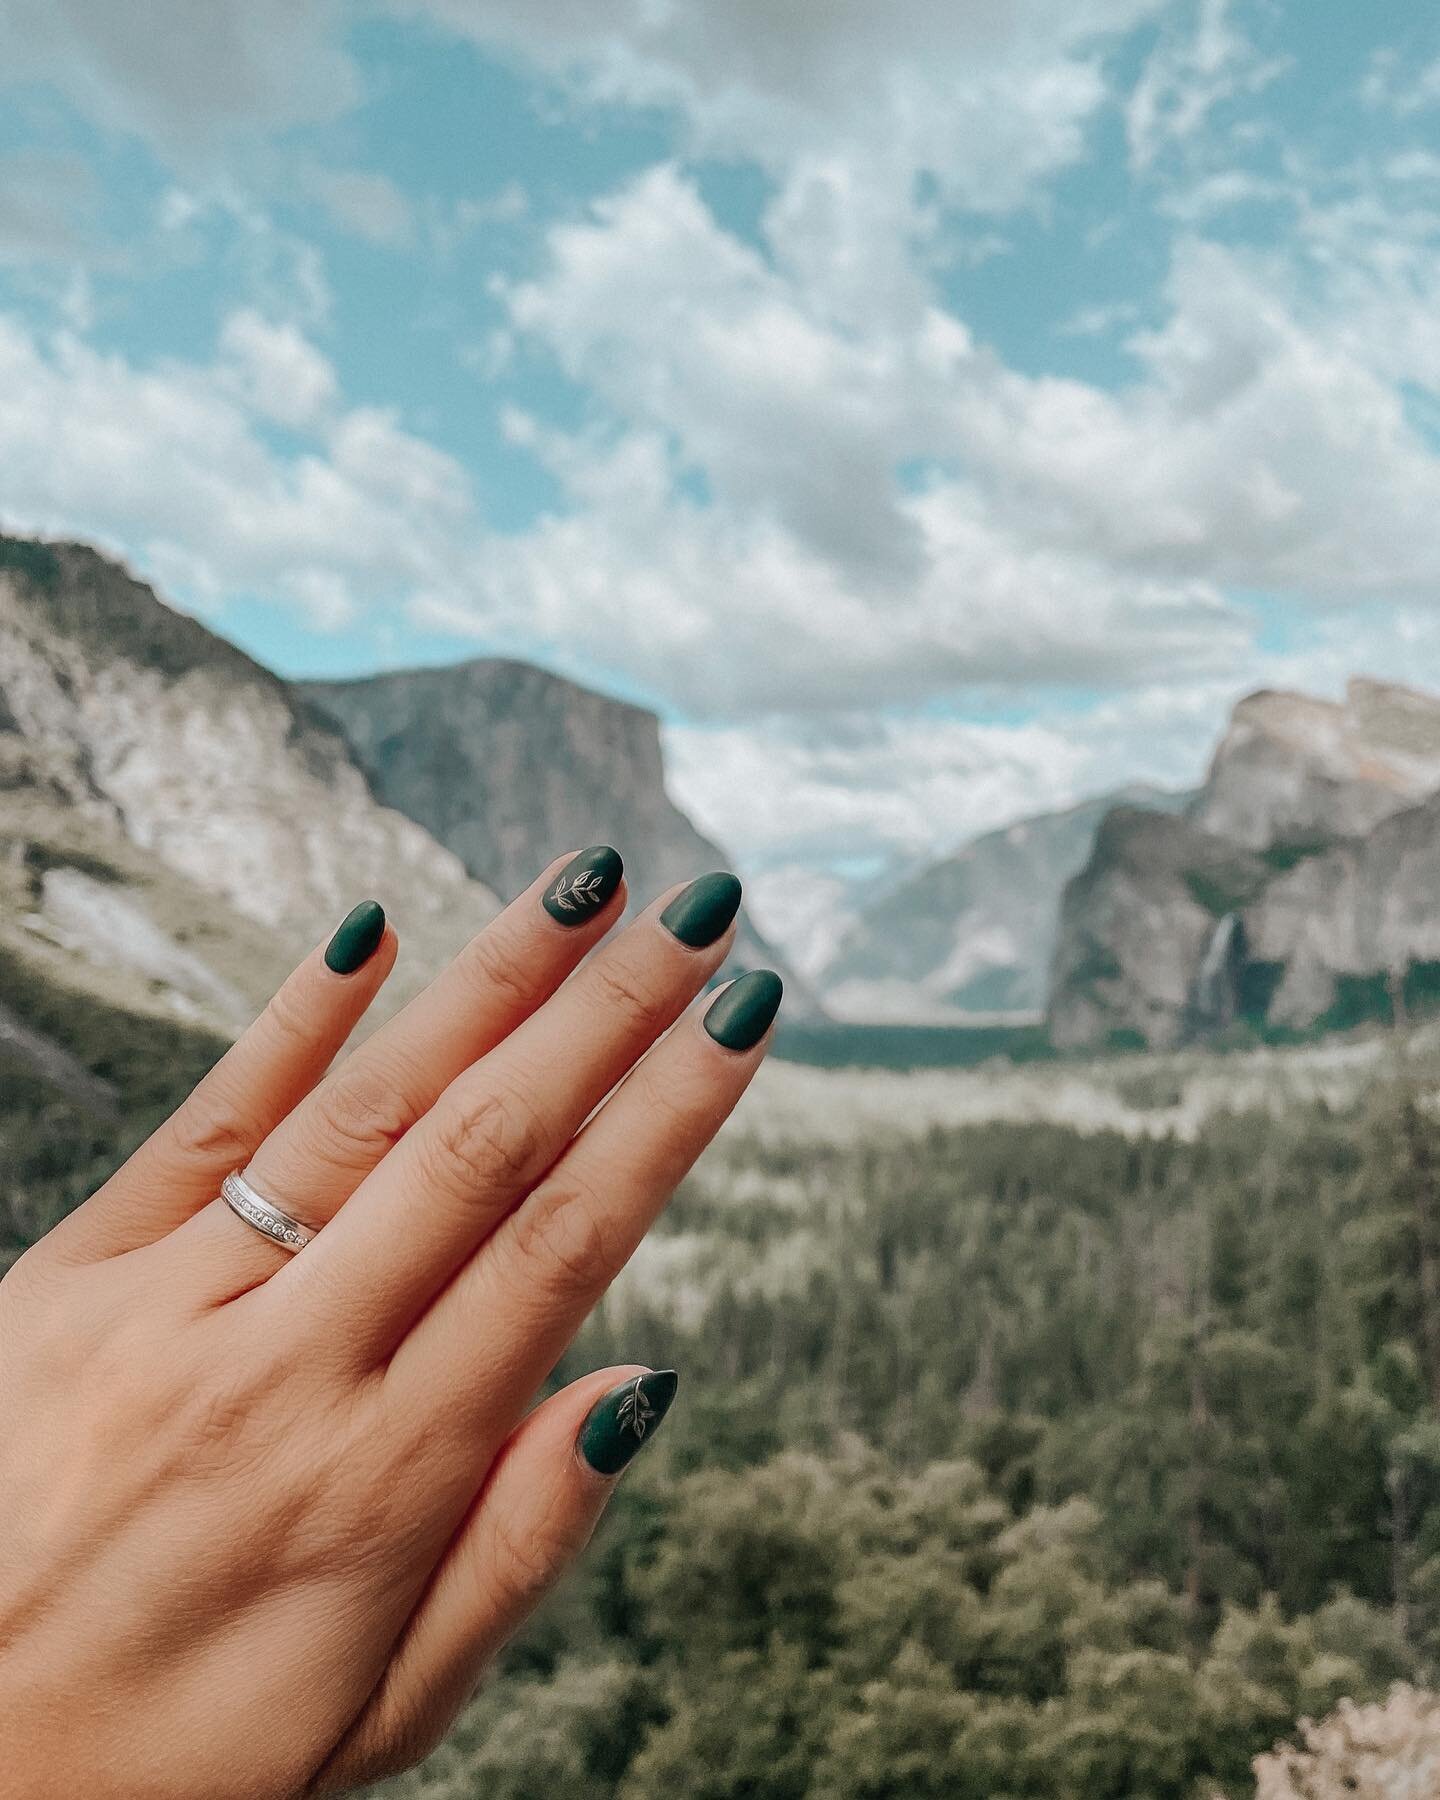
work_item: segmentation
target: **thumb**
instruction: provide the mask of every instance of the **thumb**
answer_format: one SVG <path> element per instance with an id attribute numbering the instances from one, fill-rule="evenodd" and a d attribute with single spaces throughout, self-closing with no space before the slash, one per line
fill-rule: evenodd
<path id="1" fill-rule="evenodd" d="M 551 1397 L 524 1419 L 504 1444 L 465 1522 L 438 1567 L 371 1699 L 315 1781 L 313 1793 L 333 1793 L 410 1767 L 437 1745 L 494 1656 L 588 1543 L 624 1467 L 660 1425 L 677 1391 L 677 1375 L 635 1365 L 593 1372 Z"/>

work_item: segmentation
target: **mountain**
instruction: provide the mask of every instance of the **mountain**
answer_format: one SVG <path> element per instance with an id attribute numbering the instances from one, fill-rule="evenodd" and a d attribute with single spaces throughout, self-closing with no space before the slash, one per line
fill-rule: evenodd
<path id="1" fill-rule="evenodd" d="M 1161 811 L 1184 807 L 1191 797 L 1137 785 L 1065 810 L 1036 816 L 978 837 L 867 903 L 820 974 L 827 1005 L 844 1018 L 941 1022 L 975 1014 L 1036 1014 L 1043 1009 L 1063 887 L 1087 861 L 1100 821 L 1117 804 L 1141 805 Z"/>
<path id="2" fill-rule="evenodd" d="M 1304 846 L 1363 835 L 1383 819 L 1440 789 L 1440 700 L 1409 689 L 1358 677 L 1349 683 L 1344 701 L 1332 702 L 1300 694 L 1265 689 L 1238 702 L 1191 813 L 1194 824 L 1205 831 L 1261 851 L 1282 844 Z"/>
<path id="3" fill-rule="evenodd" d="M 415 988 L 498 908 L 495 896 L 416 823 L 378 803 L 342 735 L 273 675 L 195 620 L 176 613 L 118 564 L 86 546 L 0 538 L 0 888 L 7 903 L 0 926 L 0 953 L 122 1007 L 178 1017 L 226 1034 L 242 1025 L 288 967 L 361 897 L 378 896 L 401 922 L 405 942 L 393 999 Z"/>
<path id="4" fill-rule="evenodd" d="M 667 886 L 730 861 L 671 801 L 666 791 L 658 721 L 653 713 L 575 684 L 531 665 L 503 659 L 478 659 L 461 665 L 387 673 L 358 680 L 303 684 L 296 692 L 342 731 L 380 801 L 412 818 L 459 857 L 471 874 L 506 897 L 522 889 L 554 855 L 591 842 L 612 841 L 623 850 L 633 903 L 643 904 Z M 807 987 L 743 915 L 733 963 L 746 968 L 770 963 L 786 973 L 788 1016 L 816 1010 Z"/>
<path id="5" fill-rule="evenodd" d="M 1051 1042 L 1059 1049 L 1124 1046 L 1170 1048 L 1230 1020 L 1209 1015 L 1206 984 L 1200 978 L 1213 944 L 1227 954 L 1230 935 L 1221 924 L 1259 888 L 1268 869 L 1259 854 L 1200 830 L 1187 819 L 1125 807 L 1106 814 L 1086 865 L 1064 888 L 1046 1021 Z"/>
<path id="6" fill-rule="evenodd" d="M 1357 678 L 1339 703 L 1290 693 L 1260 692 L 1238 703 L 1196 799 L 1183 820 L 1120 812 L 1104 821 L 1087 865 L 1065 889 L 1048 1009 L 1049 1035 L 1060 1049 L 1129 1042 L 1166 1046 L 1207 1038 L 1238 1022 L 1263 1030 L 1313 1030 L 1390 1016 L 1396 1006 L 1432 1004 L 1440 977 L 1440 935 L 1434 901 L 1440 861 L 1440 699 L 1400 686 Z"/>

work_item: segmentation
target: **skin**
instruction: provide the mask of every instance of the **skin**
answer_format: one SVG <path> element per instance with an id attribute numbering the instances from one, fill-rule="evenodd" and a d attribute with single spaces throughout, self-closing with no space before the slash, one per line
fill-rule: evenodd
<path id="1" fill-rule="evenodd" d="M 706 1035 L 692 1000 L 727 956 L 734 928 L 705 950 L 686 948 L 658 923 L 672 890 L 586 961 L 624 908 L 624 887 L 584 926 L 561 928 L 540 902 L 563 857 L 471 944 L 421 997 L 326 1074 L 395 961 L 394 932 L 355 974 L 333 974 L 317 948 L 188 1101 L 104 1188 L 21 1258 L 0 1286 L 0 1763 L 9 1800 L 73 1793 L 165 1800 L 280 1800 L 342 1791 L 411 1765 L 438 1742 L 497 1650 L 586 1543 L 614 1486 L 581 1461 L 575 1441 L 590 1406 L 640 1365 L 599 1370 L 526 1413 L 534 1392 L 749 1082 L 767 1046 L 728 1052 Z M 321 1232 L 292 1259 L 213 1198 L 226 1171 L 244 1166 L 259 1191 Z"/>

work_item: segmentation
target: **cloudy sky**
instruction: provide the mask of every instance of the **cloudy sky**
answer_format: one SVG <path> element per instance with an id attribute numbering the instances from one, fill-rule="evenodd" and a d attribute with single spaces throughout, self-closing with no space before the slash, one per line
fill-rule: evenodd
<path id="1" fill-rule="evenodd" d="M 284 672 L 343 673 L 506 650 L 648 703 L 664 716 L 676 795 L 753 870 L 774 918 L 821 883 L 945 849 L 970 833 L 1132 778 L 1192 781 L 1233 697 L 1264 682 L 1335 692 L 1358 669 L 1440 687 L 1440 18 L 1409 0 L 635 0 L 213 0 L 5 0 L 0 6 L 0 521 L 116 547 L 174 598 Z"/>

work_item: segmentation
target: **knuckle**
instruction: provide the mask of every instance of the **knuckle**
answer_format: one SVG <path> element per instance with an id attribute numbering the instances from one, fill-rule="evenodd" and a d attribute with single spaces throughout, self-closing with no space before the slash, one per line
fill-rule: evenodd
<path id="1" fill-rule="evenodd" d="M 681 1070 L 667 1066 L 662 1079 L 658 1069 L 651 1066 L 654 1058 L 647 1058 L 636 1070 L 631 1078 L 636 1084 L 637 1110 L 646 1122 L 647 1137 L 652 1141 L 672 1139 L 681 1131 L 693 1131 L 697 1118 L 703 1114 L 711 1097 L 711 1084 L 705 1081 L 687 1080 Z"/>
<path id="2" fill-rule="evenodd" d="M 433 1157 L 442 1183 L 471 1192 L 492 1187 L 497 1181 L 521 1183 L 535 1172 L 543 1151 L 544 1135 L 540 1122 L 531 1105 L 512 1090 L 492 1089 L 437 1122 Z"/>
<path id="3" fill-rule="evenodd" d="M 601 1201 L 588 1186 L 569 1180 L 540 1188 L 511 1219 L 509 1228 L 513 1255 L 525 1272 L 525 1287 L 541 1290 L 548 1298 L 572 1303 L 582 1301 L 604 1286 L 614 1265 L 615 1252 Z"/>
<path id="4" fill-rule="evenodd" d="M 205 1170 L 239 1168 L 245 1165 L 262 1135 L 248 1119 L 218 1094 L 207 1094 L 202 1087 L 173 1115 L 167 1128 L 171 1150 L 181 1163 Z"/>
<path id="5" fill-rule="evenodd" d="M 262 1028 L 271 1049 L 282 1051 L 311 1048 L 317 1042 L 317 1019 L 313 1007 L 305 1004 L 295 980 L 286 981 L 274 994 L 262 1014 Z"/>
<path id="6" fill-rule="evenodd" d="M 435 1696 L 422 1685 L 405 1694 L 397 1691 L 392 1672 L 388 1672 L 380 1691 L 379 1717 L 367 1738 L 323 1772 L 319 1780 L 306 1790 L 307 1800 L 310 1796 L 350 1794 L 358 1783 L 367 1784 L 406 1773 L 440 1746 L 453 1722 L 456 1706 L 438 1707 Z"/>
<path id="7" fill-rule="evenodd" d="M 350 1166 L 370 1167 L 388 1153 L 413 1125 L 417 1112 L 400 1086 L 380 1069 L 348 1065 L 317 1090 L 314 1100 L 313 1132 L 315 1142 L 327 1159 Z"/>
<path id="8" fill-rule="evenodd" d="M 595 963 L 592 973 L 601 1005 L 609 1012 L 615 1012 L 625 1021 L 648 1035 L 655 1035 L 670 1023 L 673 1007 L 670 995 L 647 979 L 640 969 L 620 957 L 609 957 Z"/>
<path id="9" fill-rule="evenodd" d="M 491 1526 L 492 1549 L 495 1578 L 507 1611 L 527 1612 L 551 1587 L 560 1572 L 582 1545 L 549 1521 L 533 1520 L 523 1523 L 498 1513 Z"/>
<path id="10" fill-rule="evenodd" d="M 510 959 L 492 933 L 486 932 L 473 939 L 456 959 L 455 967 L 476 998 L 487 1004 L 500 999 L 508 1011 L 528 1012 L 536 997 L 535 987 L 523 963 Z"/>

